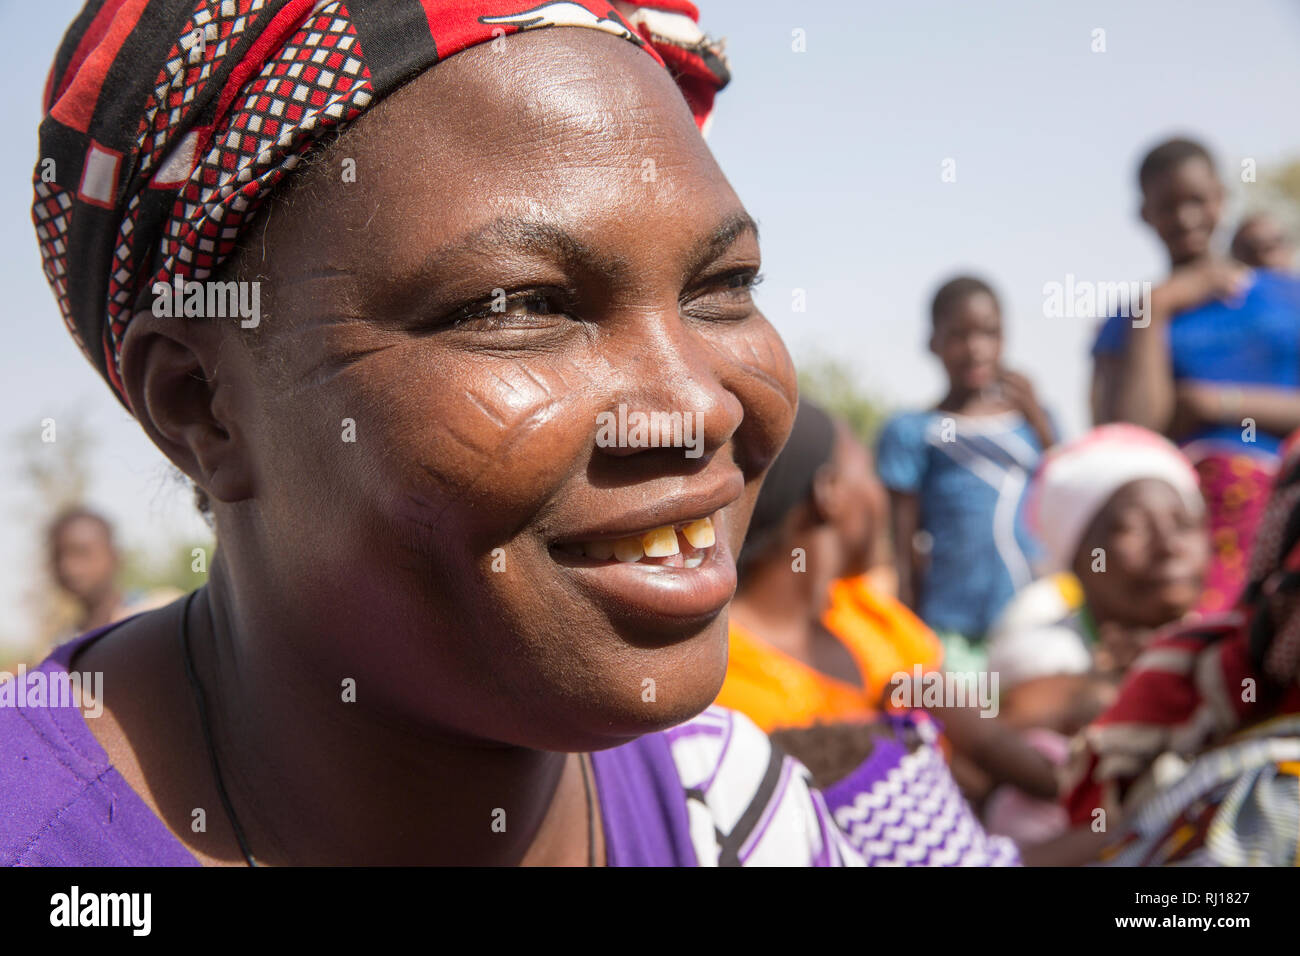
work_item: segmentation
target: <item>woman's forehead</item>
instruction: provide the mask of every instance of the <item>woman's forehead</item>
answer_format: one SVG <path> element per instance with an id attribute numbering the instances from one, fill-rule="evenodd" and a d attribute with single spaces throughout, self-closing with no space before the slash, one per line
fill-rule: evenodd
<path id="1" fill-rule="evenodd" d="M 1153 477 L 1137 478 L 1127 483 L 1113 493 L 1107 502 L 1104 510 L 1109 514 L 1113 515 L 1128 511 L 1172 510 L 1181 512 L 1188 510 L 1185 500 L 1169 482 L 1161 478 Z"/>
<path id="2" fill-rule="evenodd" d="M 623 169 L 628 163 L 655 158 L 660 164 L 711 157 L 683 97 L 668 73 L 630 44 L 594 31 L 554 28 L 504 38 L 500 52 L 490 43 L 466 50 L 420 76 L 357 121 L 359 163 L 363 161 L 381 178 L 439 181 L 451 176 L 494 193 L 496 183 L 490 173 L 526 177 L 602 165 Z"/>
<path id="3" fill-rule="evenodd" d="M 418 269 L 431 251 L 445 246 L 470 252 L 508 245 L 535 245 L 567 235 L 608 236 L 612 227 L 634 232 L 638 223 L 661 233 L 670 218 L 678 221 L 676 229 L 712 231 L 742 211 L 669 74 L 629 44 L 593 31 L 555 29 L 509 37 L 500 52 L 490 44 L 472 48 L 430 70 L 356 122 L 310 175 L 312 203 L 294 203 L 275 229 L 301 232 L 328 260 L 331 247 L 350 261 L 360 249 L 386 249 L 389 267 L 399 273 Z"/>

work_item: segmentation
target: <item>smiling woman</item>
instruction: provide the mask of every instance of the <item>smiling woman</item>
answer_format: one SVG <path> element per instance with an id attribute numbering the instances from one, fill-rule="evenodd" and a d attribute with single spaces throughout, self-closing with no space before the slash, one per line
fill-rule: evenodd
<path id="1" fill-rule="evenodd" d="M 21 863 L 583 864 L 862 863 L 803 770 L 742 718 L 709 706 L 723 681 L 735 561 L 764 472 L 787 437 L 797 400 L 794 371 L 781 341 L 748 294 L 760 267 L 756 229 L 699 135 L 727 69 L 683 0 L 651 3 L 401 2 L 107 2 L 88 6 L 57 55 L 42 146 L 60 157 L 56 181 L 37 180 L 36 218 L 50 278 L 74 334 L 158 447 L 208 496 L 219 542 L 209 585 L 183 601 L 61 647 L 43 667 L 104 672 L 105 714 L 0 712 L 0 860 Z M 260 323 L 157 315 L 147 290 L 173 278 L 258 284 Z M 698 422 L 697 451 L 596 442 L 599 420 L 622 405 Z"/>

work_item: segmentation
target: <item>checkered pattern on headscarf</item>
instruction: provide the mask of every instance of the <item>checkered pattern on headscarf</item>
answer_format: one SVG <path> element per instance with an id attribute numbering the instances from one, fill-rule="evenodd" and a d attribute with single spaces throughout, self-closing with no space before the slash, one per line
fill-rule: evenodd
<path id="1" fill-rule="evenodd" d="M 556 26 L 590 27 L 628 39 L 670 69 L 702 130 L 710 116 L 714 95 L 730 78 L 720 48 L 699 32 L 697 10 L 687 0 L 557 0 L 91 0 L 67 32 L 46 84 L 33 210 L 45 271 L 72 336 L 125 404 L 118 354 L 128 322 L 148 303 L 154 283 L 206 279 L 229 256 L 257 207 L 324 134 L 341 127 L 425 69 L 471 46 L 524 30 Z"/>

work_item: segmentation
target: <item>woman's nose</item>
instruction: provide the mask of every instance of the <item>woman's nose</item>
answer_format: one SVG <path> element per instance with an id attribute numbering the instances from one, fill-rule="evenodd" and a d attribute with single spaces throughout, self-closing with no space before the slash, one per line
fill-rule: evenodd
<path id="1" fill-rule="evenodd" d="M 638 335 L 623 338 L 620 346 L 626 353 L 613 367 L 627 370 L 620 380 L 616 405 L 602 414 L 604 424 L 618 426 L 626 421 L 625 439 L 607 450 L 612 454 L 632 454 L 644 447 L 683 446 L 686 458 L 707 458 L 733 438 L 745 414 L 739 398 L 725 385 L 721 366 L 725 360 L 706 338 L 692 331 L 675 312 L 639 323 Z M 636 428 L 646 429 L 649 438 L 660 437 L 658 445 L 630 445 Z M 665 430 L 671 434 L 672 444 L 663 442 Z"/>

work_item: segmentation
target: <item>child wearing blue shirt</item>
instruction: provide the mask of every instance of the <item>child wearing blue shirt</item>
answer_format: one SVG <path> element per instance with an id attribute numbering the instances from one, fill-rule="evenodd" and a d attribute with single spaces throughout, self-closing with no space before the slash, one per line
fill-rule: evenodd
<path id="1" fill-rule="evenodd" d="M 934 409 L 898 414 L 883 429 L 878 448 L 878 473 L 890 493 L 892 530 L 900 597 L 937 633 L 945 648 L 945 668 L 950 671 L 983 671 L 986 661 L 983 643 L 988 628 L 1015 591 L 1032 579 L 1033 542 L 1020 514 L 1024 489 L 1043 451 L 1055 441 L 1055 430 L 1025 377 L 1002 367 L 1002 318 L 998 298 L 986 282 L 963 275 L 944 284 L 933 297 L 930 348 L 943 365 L 949 381 L 948 392 Z"/>
<path id="2" fill-rule="evenodd" d="M 1300 278 L 1266 268 L 1250 271 L 1217 255 L 1211 242 L 1221 219 L 1224 190 L 1209 151 L 1195 141 L 1175 138 L 1152 148 L 1140 165 L 1138 179 L 1142 194 L 1141 216 L 1166 246 L 1171 273 L 1146 296 L 1140 316 L 1117 313 L 1104 322 L 1094 343 L 1093 408 L 1096 422 L 1128 421 L 1162 433 L 1177 442 L 1197 470 L 1207 502 L 1213 555 L 1198 611 L 1216 613 L 1234 605 L 1246 581 L 1248 563 L 1278 465 L 1278 452 L 1285 438 L 1300 427 Z"/>

